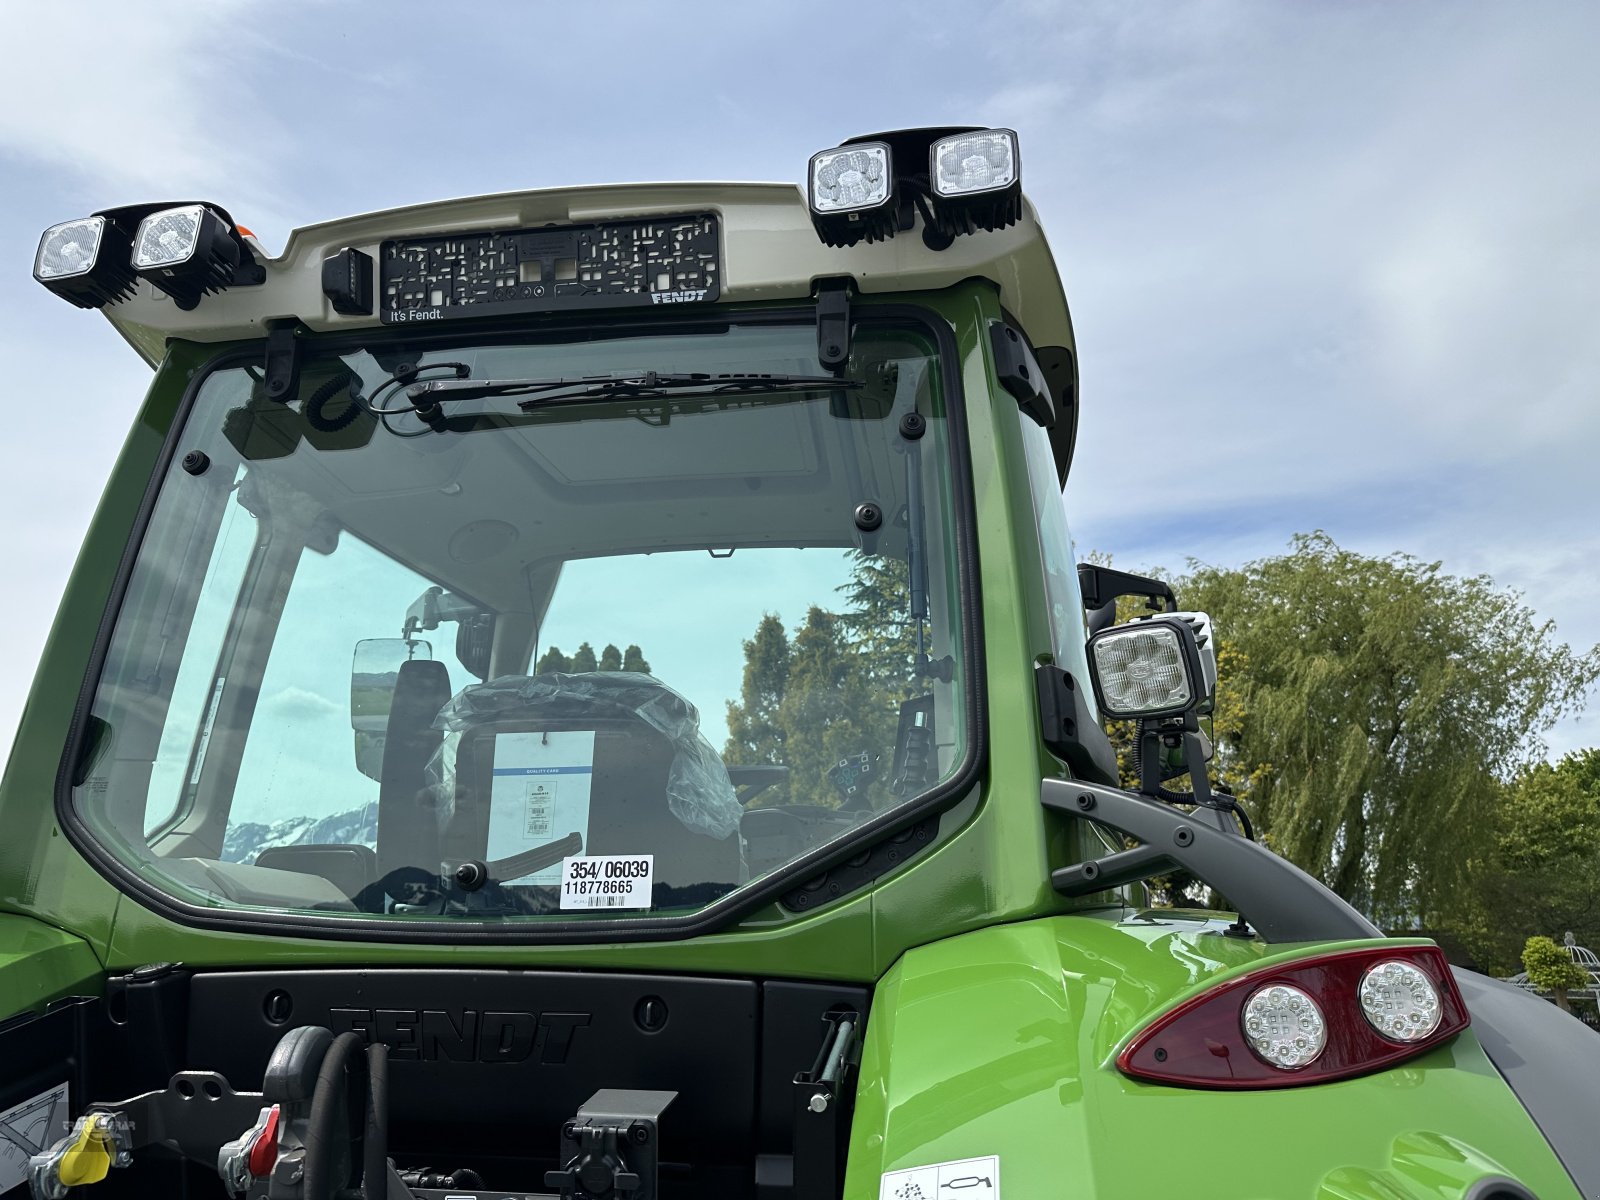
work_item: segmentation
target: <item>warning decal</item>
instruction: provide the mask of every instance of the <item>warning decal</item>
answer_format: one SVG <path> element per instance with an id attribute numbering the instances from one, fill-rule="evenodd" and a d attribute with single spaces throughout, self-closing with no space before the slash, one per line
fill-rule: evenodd
<path id="1" fill-rule="evenodd" d="M 999 1200 L 999 1166 L 998 1155 L 940 1163 L 884 1173 L 881 1178 L 880 1200 Z"/>

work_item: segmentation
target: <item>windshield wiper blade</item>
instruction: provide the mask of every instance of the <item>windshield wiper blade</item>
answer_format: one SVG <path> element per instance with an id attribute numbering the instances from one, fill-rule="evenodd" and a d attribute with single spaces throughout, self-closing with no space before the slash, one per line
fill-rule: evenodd
<path id="1" fill-rule="evenodd" d="M 708 394 L 762 394 L 862 388 L 863 382 L 826 375 L 739 373 L 666 373 L 650 371 L 633 375 L 514 379 L 448 379 L 421 381 L 410 386 L 406 396 L 418 410 L 446 402 L 501 396 L 528 396 L 518 404 L 524 411 L 544 405 L 597 399 L 653 397 L 687 393 Z"/>

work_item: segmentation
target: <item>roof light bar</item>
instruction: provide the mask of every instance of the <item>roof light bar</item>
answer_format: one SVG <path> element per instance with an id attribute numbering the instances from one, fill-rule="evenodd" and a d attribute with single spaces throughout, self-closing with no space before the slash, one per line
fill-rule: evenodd
<path id="1" fill-rule="evenodd" d="M 59 296 L 82 308 L 97 308 L 126 298 L 136 287 L 136 278 L 128 262 L 131 238 L 120 224 L 100 214 L 55 225 L 42 234 L 33 269 L 35 279 Z"/>

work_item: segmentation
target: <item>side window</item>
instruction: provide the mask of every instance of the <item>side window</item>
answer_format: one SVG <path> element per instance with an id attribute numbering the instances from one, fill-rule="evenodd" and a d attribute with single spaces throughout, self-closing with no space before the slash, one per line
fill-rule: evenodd
<path id="1" fill-rule="evenodd" d="M 1020 409 L 1018 413 L 1043 565 L 1053 652 L 1056 663 L 1072 673 L 1090 697 L 1083 605 L 1077 578 L 1075 552 L 1067 521 L 1063 491 L 1058 487 L 1054 458 L 1046 431 Z"/>
<path id="2" fill-rule="evenodd" d="M 295 843 L 374 844 L 378 784 L 357 770 L 349 718 L 351 655 L 361 639 L 397 635 L 407 606 L 431 581 L 352 536 L 344 535 L 330 554 L 303 551 L 294 574 L 260 685 L 259 700 L 239 768 L 222 858 L 248 862 L 265 846 Z M 452 693 L 471 681 L 454 657 L 441 630 L 436 653 L 449 670 Z"/>
<path id="3" fill-rule="evenodd" d="M 179 815 L 196 749 L 196 732 L 209 723 L 208 712 L 214 702 L 213 677 L 229 626 L 229 619 L 249 567 L 257 536 L 257 519 L 242 506 L 228 500 L 205 573 L 173 685 L 164 726 L 151 768 L 148 806 L 145 810 L 145 833 L 152 834 Z M 235 473 L 234 488 L 243 473 L 242 468 Z"/>

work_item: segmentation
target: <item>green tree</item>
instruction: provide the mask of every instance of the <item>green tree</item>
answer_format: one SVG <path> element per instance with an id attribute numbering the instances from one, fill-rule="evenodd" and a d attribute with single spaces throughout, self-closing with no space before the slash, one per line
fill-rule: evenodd
<path id="1" fill-rule="evenodd" d="M 556 646 L 550 647 L 537 661 L 534 671 L 535 675 L 553 672 L 568 673 L 594 671 L 632 671 L 646 674 L 650 673 L 650 665 L 644 658 L 639 646 L 631 643 L 625 651 L 619 651 L 614 644 L 607 644 L 597 661 L 592 645 L 585 641 L 571 657 L 567 656 Z"/>
<path id="2" fill-rule="evenodd" d="M 726 761 L 733 764 L 779 763 L 783 761 L 784 733 L 779 724 L 779 712 L 787 686 L 790 648 L 786 631 L 777 614 L 765 614 L 752 638 L 743 643 L 745 662 L 739 703 L 729 702 L 727 708 L 729 739 L 725 753 Z"/>
<path id="3" fill-rule="evenodd" d="M 731 764 L 782 764 L 789 768 L 787 783 L 762 797 L 762 801 L 836 806 L 842 799 L 827 775 L 841 760 L 864 753 L 878 755 L 878 773 L 864 791 L 869 805 L 886 798 L 901 700 L 926 692 L 925 683 L 915 674 L 915 629 L 907 620 L 909 593 L 904 562 L 857 554 L 850 581 L 840 589 L 847 603 L 837 613 L 813 605 L 791 637 L 778 614 L 766 614 L 745 646 L 745 664 L 739 701 L 728 705 L 729 738 L 724 757 Z"/>
<path id="4" fill-rule="evenodd" d="M 1199 566 L 1176 587 L 1183 605 L 1211 613 L 1229 662 L 1218 698 L 1233 706 L 1228 727 L 1217 730 L 1221 774 L 1236 782 L 1273 847 L 1385 924 L 1430 925 L 1449 907 L 1451 897 L 1470 887 L 1469 865 L 1487 854 L 1505 781 L 1543 754 L 1540 734 L 1577 705 L 1600 673 L 1600 647 L 1582 656 L 1556 640 L 1551 624 L 1539 622 L 1517 593 L 1498 589 L 1488 577 L 1459 578 L 1404 554 L 1368 558 L 1343 549 L 1321 532 L 1294 538 L 1290 553 L 1232 568 Z"/>
<path id="5" fill-rule="evenodd" d="M 535 667 L 535 675 L 558 672 L 565 673 L 572 671 L 571 659 L 567 656 L 556 646 L 551 646 L 538 660 Z"/>
<path id="6" fill-rule="evenodd" d="M 1556 764 L 1538 762 L 1521 772 L 1505 790 L 1492 818 L 1493 838 L 1486 851 L 1468 865 L 1472 886 L 1463 892 L 1442 923 L 1457 934 L 1479 968 L 1498 975 L 1513 972 L 1526 938 L 1544 929 L 1572 930 L 1581 945 L 1600 945 L 1600 747 L 1570 754 Z"/>
<path id="7" fill-rule="evenodd" d="M 1572 1009 L 1567 995 L 1568 991 L 1587 987 L 1589 980 L 1587 972 L 1575 962 L 1565 948 L 1547 936 L 1533 936 L 1528 939 L 1522 953 L 1522 960 L 1530 983 L 1541 991 L 1549 992 L 1558 1006 L 1570 1013 Z"/>

